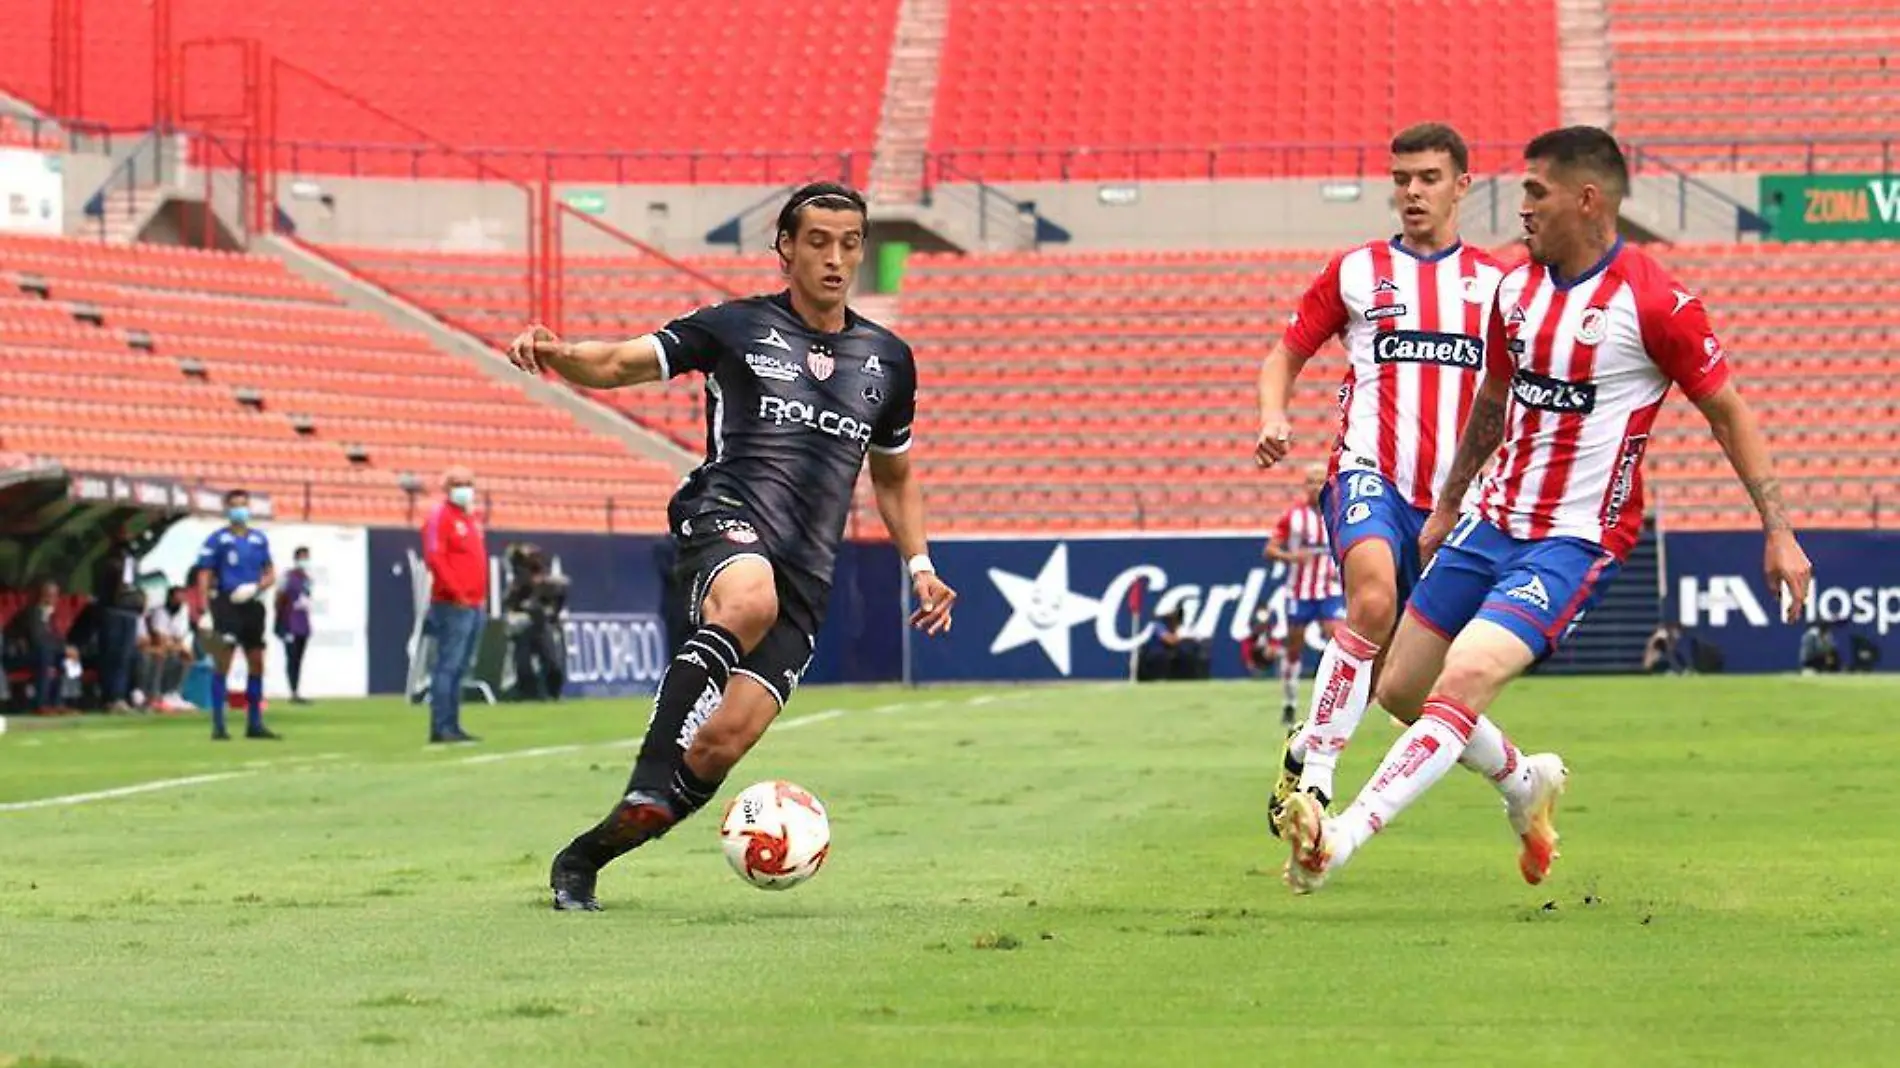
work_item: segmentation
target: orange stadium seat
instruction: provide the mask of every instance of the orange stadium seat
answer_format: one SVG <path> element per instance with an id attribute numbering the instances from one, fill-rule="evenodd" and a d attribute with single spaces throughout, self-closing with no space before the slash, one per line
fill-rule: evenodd
<path id="1" fill-rule="evenodd" d="M 427 486 L 452 462 L 470 463 L 491 500 L 491 523 L 500 527 L 598 530 L 611 521 L 630 528 L 658 528 L 673 480 L 670 470 L 576 424 L 569 414 L 542 404 L 419 336 L 344 305 L 328 290 L 299 279 L 276 259 L 146 246 L 108 246 L 73 240 L 0 236 L 0 449 L 43 456 L 74 467 L 151 474 L 272 493 L 281 518 L 398 524 L 412 519 L 402 476 L 419 476 Z"/>
<path id="2" fill-rule="evenodd" d="M 1892 5 L 1881 0 L 1787 0 L 1769 5 L 1727 0 L 1609 0 L 1616 133 L 1677 165 L 1746 169 L 1886 170 L 1894 166 L 1898 138 L 1891 117 L 1900 103 L 1900 36 Z M 1723 61 L 1710 63 L 1711 49 L 1719 50 Z"/>
<path id="3" fill-rule="evenodd" d="M 1318 249 L 914 254 L 894 325 L 919 351 L 920 458 L 927 466 L 934 527 L 953 532 L 1129 529 L 1252 529 L 1293 490 L 1294 472 L 1263 476 L 1251 465 L 1257 364 L 1326 252 Z M 1900 491 L 1900 386 L 1888 354 L 1900 335 L 1883 245 L 1846 242 L 1838 245 L 1688 245 L 1656 250 L 1685 283 L 1702 291 L 1778 449 L 1799 519 L 1808 525 L 1865 526 L 1877 501 Z M 1665 407 L 1649 457 L 1650 483 L 1667 522 L 1693 530 L 1750 524 L 1749 504 L 1699 417 L 1680 401 Z M 484 310 L 480 293 L 502 292 L 518 264 L 504 257 L 350 249 L 341 251 L 372 275 L 403 280 L 418 303 L 447 302 L 499 340 L 519 322 L 503 302 Z M 592 282 L 569 290 L 570 318 L 578 308 L 588 325 L 573 332 L 617 336 L 642 331 L 711 296 L 645 260 L 596 260 Z M 704 447 L 704 407 L 699 388 L 685 380 L 662 389 L 601 394 L 598 398 L 692 450 Z M 1332 435 L 1340 353 L 1331 346 L 1310 367 L 1294 411 L 1296 437 L 1311 460 L 1323 459 Z M 780 284 L 768 258 L 696 259 L 694 266 L 747 293 Z M 881 530 L 861 496 L 857 531 L 871 536 Z"/>

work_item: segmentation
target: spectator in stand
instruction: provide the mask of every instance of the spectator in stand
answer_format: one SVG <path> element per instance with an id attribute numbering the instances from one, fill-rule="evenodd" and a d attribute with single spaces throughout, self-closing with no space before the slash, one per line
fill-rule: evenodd
<path id="1" fill-rule="evenodd" d="M 193 626 L 184 586 L 173 586 L 167 592 L 164 602 L 151 608 L 144 617 L 143 671 L 140 687 L 150 698 L 150 707 L 161 712 L 193 712 L 196 708 L 182 698 L 180 691 L 193 659 Z"/>
<path id="2" fill-rule="evenodd" d="M 95 567 L 92 585 L 94 601 L 99 608 L 97 637 L 100 695 L 107 712 L 120 713 L 131 711 L 129 700 L 135 678 L 139 646 L 138 631 L 145 604 L 144 594 L 137 583 L 138 556 L 133 549 L 129 530 L 122 525 L 112 531 L 110 545 Z"/>
<path id="3" fill-rule="evenodd" d="M 479 740 L 465 732 L 460 722 L 461 684 L 474 658 L 486 616 L 488 563 L 483 532 L 472 510 L 475 500 L 474 476 L 468 468 L 459 465 L 449 469 L 444 476 L 445 497 L 430 512 L 421 531 L 424 560 L 432 578 L 431 601 L 424 624 L 424 635 L 433 639 L 436 650 L 430 686 L 431 723 L 429 741 L 433 744 L 469 743 Z"/>
<path id="4" fill-rule="evenodd" d="M 47 580 L 39 586 L 36 600 L 21 607 L 4 628 L 5 661 L 8 669 L 31 668 L 30 711 L 43 714 L 55 714 L 67 711 L 61 704 L 63 671 L 68 658 L 77 659 L 78 651 L 68 646 L 55 621 L 61 588 L 56 581 Z"/>
<path id="5" fill-rule="evenodd" d="M 300 546 L 294 551 L 292 568 L 287 574 L 278 594 L 275 607 L 275 632 L 286 648 L 286 669 L 292 704 L 305 705 L 311 703 L 301 695 L 302 669 L 311 634 L 310 615 L 312 600 L 312 581 L 308 572 L 309 548 Z"/>

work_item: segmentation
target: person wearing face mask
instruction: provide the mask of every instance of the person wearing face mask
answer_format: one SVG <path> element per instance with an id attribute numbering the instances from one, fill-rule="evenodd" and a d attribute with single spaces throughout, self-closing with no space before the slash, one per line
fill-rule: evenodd
<path id="1" fill-rule="evenodd" d="M 144 618 L 144 640 L 140 688 L 152 696 L 152 708 L 162 712 L 182 712 L 195 710 L 179 693 L 192 659 L 192 624 L 183 586 L 173 586 L 168 590 L 164 602 L 149 609 Z"/>
<path id="2" fill-rule="evenodd" d="M 475 500 L 474 477 L 468 467 L 451 467 L 444 475 L 445 496 L 430 512 L 421 530 L 424 560 L 432 578 L 431 601 L 424 623 L 424 635 L 432 638 L 437 649 L 430 684 L 431 719 L 429 741 L 433 744 L 467 743 L 479 740 L 465 732 L 460 722 L 461 684 L 479 646 L 487 598 L 488 562 L 483 532 L 472 510 Z"/>
<path id="3" fill-rule="evenodd" d="M 277 597 L 275 616 L 275 631 L 285 648 L 287 677 L 291 692 L 291 704 L 301 705 L 310 704 L 301 694 L 302 667 L 311 635 L 310 610 L 312 599 L 312 582 L 308 571 L 309 549 L 298 546 L 293 555 L 293 567 L 286 575 Z"/>
<path id="4" fill-rule="evenodd" d="M 196 563 L 198 591 L 211 607 L 199 620 L 199 630 L 220 640 L 209 642 L 214 660 L 211 694 L 212 739 L 229 740 L 225 722 L 228 674 L 233 653 L 242 647 L 246 658 L 247 739 L 275 740 L 281 737 L 264 725 L 262 716 L 265 640 L 265 605 L 258 597 L 276 583 L 267 535 L 250 527 L 249 496 L 244 490 L 231 490 L 225 497 L 228 525 L 208 536 Z"/>

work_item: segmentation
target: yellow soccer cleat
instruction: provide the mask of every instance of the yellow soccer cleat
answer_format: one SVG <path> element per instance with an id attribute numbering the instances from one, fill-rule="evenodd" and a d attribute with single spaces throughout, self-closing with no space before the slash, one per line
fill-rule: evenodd
<path id="1" fill-rule="evenodd" d="M 1286 734 L 1282 749 L 1279 774 L 1273 788 L 1269 809 L 1269 824 L 1271 832 L 1276 838 L 1283 838 L 1283 822 L 1288 799 L 1298 790 L 1304 763 L 1294 757 L 1291 750 L 1291 743 L 1305 725 L 1297 724 Z"/>
<path id="2" fill-rule="evenodd" d="M 1295 792 L 1289 796 L 1284 810 L 1283 837 L 1290 847 L 1290 856 L 1283 870 L 1283 880 L 1295 894 L 1309 894 L 1321 888 L 1326 880 L 1334 855 L 1329 841 L 1324 809 L 1317 797 L 1307 792 Z"/>

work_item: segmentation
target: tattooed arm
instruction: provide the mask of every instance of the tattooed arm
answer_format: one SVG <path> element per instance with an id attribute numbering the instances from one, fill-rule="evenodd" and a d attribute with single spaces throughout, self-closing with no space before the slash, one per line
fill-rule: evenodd
<path id="1" fill-rule="evenodd" d="M 1790 623 L 1801 617 L 1812 573 L 1811 564 L 1796 540 L 1765 438 L 1751 408 L 1731 382 L 1696 402 L 1760 516 L 1766 536 L 1764 570 L 1771 591 L 1782 595 Z"/>
<path id="2" fill-rule="evenodd" d="M 1459 442 L 1452 467 L 1437 502 L 1437 508 L 1457 514 L 1471 483 L 1484 469 L 1503 443 L 1509 390 L 1509 379 L 1487 378 L 1475 397 Z"/>

